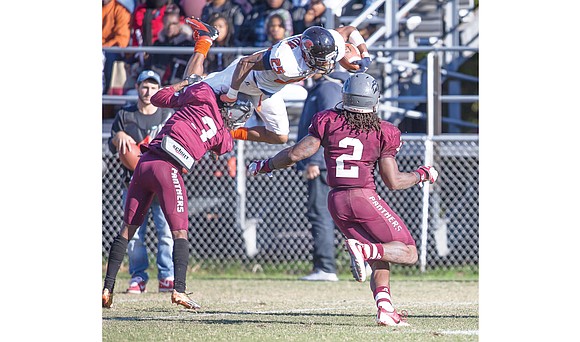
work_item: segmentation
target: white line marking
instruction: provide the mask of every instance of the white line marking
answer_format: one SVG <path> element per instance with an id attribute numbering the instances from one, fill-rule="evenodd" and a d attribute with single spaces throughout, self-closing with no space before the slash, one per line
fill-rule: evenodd
<path id="1" fill-rule="evenodd" d="M 458 331 L 443 331 L 439 332 L 442 334 L 455 335 L 479 335 L 479 331 L 477 330 L 462 330 Z"/>

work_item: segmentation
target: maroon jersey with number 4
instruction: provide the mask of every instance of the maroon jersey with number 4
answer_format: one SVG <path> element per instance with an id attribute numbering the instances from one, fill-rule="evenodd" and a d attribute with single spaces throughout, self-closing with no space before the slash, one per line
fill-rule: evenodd
<path id="1" fill-rule="evenodd" d="M 141 146 L 142 151 L 146 151 L 139 160 L 128 189 L 124 214 L 124 223 L 139 226 L 144 222 L 153 196 L 157 195 L 162 209 L 172 231 L 188 229 L 188 196 L 182 174 L 184 164 L 190 169 L 195 165 L 194 160 L 200 160 L 207 151 L 212 150 L 221 155 L 233 149 L 233 139 L 228 128 L 224 124 L 214 93 L 210 86 L 202 82 L 186 88 L 177 94 L 172 86 L 161 89 L 151 97 L 151 101 L 156 107 L 175 107 L 176 111 L 148 146 Z"/>
<path id="2" fill-rule="evenodd" d="M 220 155 L 232 150 L 234 145 L 233 139 L 229 130 L 224 124 L 219 108 L 216 101 L 216 96 L 210 86 L 202 81 L 186 88 L 181 92 L 176 93 L 172 87 L 166 87 L 161 89 L 151 97 L 151 103 L 158 107 L 166 107 L 173 108 L 177 110 L 149 145 L 152 149 L 159 148 L 163 138 L 168 135 L 186 149 L 197 161 L 210 149 Z"/>
<path id="3" fill-rule="evenodd" d="M 328 171 L 327 181 L 331 188 L 364 188 L 377 189 L 373 178 L 377 160 L 386 157 L 395 157 L 400 144 L 400 132 L 398 128 L 386 121 L 381 121 L 381 130 L 377 132 L 358 133 L 348 128 L 345 118 L 334 110 L 325 110 L 315 115 L 309 128 L 309 134 L 321 140 L 321 144 L 324 148 L 324 153 Z"/>

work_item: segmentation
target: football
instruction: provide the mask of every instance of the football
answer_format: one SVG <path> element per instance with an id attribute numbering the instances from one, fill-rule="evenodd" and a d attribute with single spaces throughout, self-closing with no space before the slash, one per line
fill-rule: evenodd
<path id="1" fill-rule="evenodd" d="M 141 154 L 140 147 L 136 144 L 131 144 L 131 151 L 127 150 L 125 154 L 123 154 L 120 150 L 118 154 L 121 162 L 126 168 L 132 171 L 134 171 Z"/>
<path id="2" fill-rule="evenodd" d="M 355 46 L 350 43 L 345 43 L 345 54 L 343 58 L 339 60 L 339 64 L 349 72 L 353 72 L 361 68 L 360 66 L 351 62 L 353 62 L 362 59 L 359 50 Z"/>

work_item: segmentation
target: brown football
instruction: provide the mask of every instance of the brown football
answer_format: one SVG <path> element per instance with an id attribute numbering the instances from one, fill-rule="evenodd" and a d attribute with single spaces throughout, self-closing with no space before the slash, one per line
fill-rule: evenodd
<path id="1" fill-rule="evenodd" d="M 119 158 L 122 164 L 128 169 L 132 171 L 134 171 L 135 168 L 139 160 L 141 154 L 140 147 L 136 144 L 131 144 L 131 152 L 127 149 L 124 155 L 121 150 L 120 152 L 119 150 Z"/>
<path id="2" fill-rule="evenodd" d="M 351 62 L 362 59 L 359 50 L 355 46 L 350 43 L 345 43 L 345 55 L 340 61 L 339 59 L 339 64 L 348 71 L 353 72 L 361 68 L 360 66 Z"/>

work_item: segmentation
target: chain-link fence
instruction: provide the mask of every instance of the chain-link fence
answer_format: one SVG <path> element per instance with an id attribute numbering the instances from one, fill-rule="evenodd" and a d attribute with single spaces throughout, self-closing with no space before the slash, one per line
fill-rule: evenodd
<path id="1" fill-rule="evenodd" d="M 309 223 L 305 215 L 307 195 L 305 181 L 295 168 L 276 171 L 273 176 L 246 177 L 245 168 L 251 160 L 269 157 L 290 144 L 280 145 L 236 141 L 235 150 L 214 160 L 207 155 L 198 162 L 193 172 L 184 176 L 189 198 L 189 226 L 190 254 L 194 265 L 208 269 L 221 270 L 232 267 L 244 270 L 270 270 L 298 273 L 308 272 L 312 268 L 311 259 L 312 240 Z M 433 165 L 441 172 L 438 181 L 430 187 L 428 201 L 424 202 L 424 191 L 417 186 L 401 191 L 390 191 L 379 181 L 378 192 L 406 223 L 416 241 L 425 264 L 404 268 L 409 272 L 419 272 L 420 266 L 424 269 L 450 269 L 465 268 L 476 271 L 478 267 L 479 213 L 479 142 L 477 136 L 439 136 L 433 140 L 434 150 Z M 103 158 L 107 168 L 102 180 L 102 252 L 105 259 L 111 243 L 122 225 L 123 212 L 121 197 L 123 185 L 121 167 L 117 157 L 103 147 Z M 404 144 L 397 157 L 401 171 L 411 171 L 425 163 L 425 135 L 403 135 Z M 335 242 L 339 272 L 349 272 L 348 256 L 342 245 L 343 237 L 336 229 Z M 153 221 L 149 218 L 147 245 L 151 261 L 155 258 L 157 241 Z M 428 213 L 425 222 L 423 213 Z"/>

